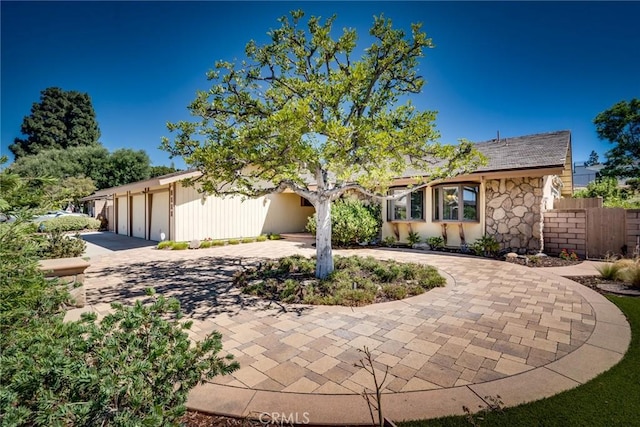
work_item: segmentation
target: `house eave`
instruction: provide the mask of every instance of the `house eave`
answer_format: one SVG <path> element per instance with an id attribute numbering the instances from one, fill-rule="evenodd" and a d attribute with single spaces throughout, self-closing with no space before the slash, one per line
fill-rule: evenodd
<path id="1" fill-rule="evenodd" d="M 450 182 L 479 181 L 490 179 L 495 179 L 519 177 L 540 177 L 552 175 L 561 175 L 564 169 L 561 164 L 556 166 L 549 166 L 537 168 L 509 169 L 494 171 L 481 171 L 460 175 L 444 180 L 434 180 L 432 184 L 446 183 Z M 402 177 L 394 179 L 392 185 L 402 185 L 417 184 L 416 177 Z M 429 177 L 420 177 L 424 179 Z"/>

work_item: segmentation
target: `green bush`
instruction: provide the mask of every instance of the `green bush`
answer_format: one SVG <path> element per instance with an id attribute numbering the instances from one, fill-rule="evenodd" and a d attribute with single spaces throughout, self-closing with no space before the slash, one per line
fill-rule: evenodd
<path id="1" fill-rule="evenodd" d="M 480 238 L 476 240 L 470 245 L 470 249 L 478 256 L 496 256 L 500 248 L 500 244 L 496 240 L 494 236 L 485 235 Z"/>
<path id="2" fill-rule="evenodd" d="M 282 238 L 283 237 L 279 234 L 268 234 L 268 239 L 271 240 L 281 240 Z"/>
<path id="3" fill-rule="evenodd" d="M 213 246 L 213 241 L 211 240 L 203 240 L 202 242 L 201 240 L 200 247 L 198 248 L 202 249 L 209 248 Z"/>
<path id="4" fill-rule="evenodd" d="M 349 246 L 361 243 L 367 243 L 375 240 L 379 233 L 380 229 L 380 221 L 379 214 L 376 216 L 375 212 L 380 210 L 378 208 L 367 206 L 359 200 L 348 198 L 336 200 L 333 204 L 331 210 L 332 232 L 332 244 L 338 246 Z M 317 216 L 315 215 L 309 218 L 306 228 L 309 232 L 316 234 L 317 228 Z"/>
<path id="5" fill-rule="evenodd" d="M 256 239 L 254 238 L 243 238 L 242 240 L 241 238 L 241 243 L 252 243 L 256 241 Z"/>
<path id="6" fill-rule="evenodd" d="M 65 258 L 78 257 L 82 255 L 86 248 L 86 242 L 84 242 L 79 234 L 72 237 L 66 235 L 61 231 L 57 231 L 53 232 L 50 232 L 43 242 L 39 252 L 39 257 L 46 259 Z"/>
<path id="7" fill-rule="evenodd" d="M 189 248 L 189 242 L 173 242 L 171 245 L 171 249 L 174 250 L 185 250 Z"/>
<path id="8" fill-rule="evenodd" d="M 62 216 L 45 221 L 40 223 L 39 228 L 41 231 L 52 232 L 60 231 L 65 232 L 70 231 L 93 230 L 98 230 L 102 224 L 99 220 L 89 217 L 75 216 L 69 215 L 67 216 Z"/>
<path id="9" fill-rule="evenodd" d="M 228 242 L 229 245 L 237 245 L 241 243 L 242 242 L 238 239 L 229 239 Z"/>
<path id="10" fill-rule="evenodd" d="M 412 231 L 410 232 L 409 232 L 407 240 L 410 246 L 411 245 L 412 246 L 421 242 L 422 239 L 421 238 L 419 234 L 419 233 Z"/>
<path id="11" fill-rule="evenodd" d="M 85 314 L 79 322 L 63 322 L 62 303 L 68 299 L 65 288 L 45 279 L 37 267 L 38 243 L 18 225 L 4 225 L 0 226 L 0 347 L 2 351 L 0 378 L 0 424 L 5 425 L 58 426 L 72 425 L 81 426 L 179 425 L 180 418 L 185 412 L 187 394 L 198 382 L 238 369 L 231 356 L 221 357 L 221 336 L 215 332 L 195 344 L 191 342 L 187 332 L 192 323 L 182 321 L 178 300 L 155 297 L 145 305 L 139 301 L 132 307 L 113 305 L 114 312 L 97 324 L 95 314 Z"/>
<path id="12" fill-rule="evenodd" d="M 257 243 L 258 242 L 263 242 L 267 240 L 268 238 L 268 236 L 266 235 L 261 235 L 256 238 Z"/>
<path id="13" fill-rule="evenodd" d="M 395 236 L 386 236 L 386 237 L 382 239 L 382 245 L 388 247 L 390 247 L 394 246 L 397 242 Z"/>
<path id="14" fill-rule="evenodd" d="M 432 236 L 428 238 L 427 237 L 426 241 L 429 245 L 431 250 L 438 250 L 443 248 L 444 246 L 444 238 L 440 236 Z"/>
<path id="15" fill-rule="evenodd" d="M 623 269 L 622 263 L 614 262 L 607 262 L 602 264 L 596 265 L 595 267 L 600 274 L 603 279 L 615 281 L 621 279 L 621 273 Z"/>
<path id="16" fill-rule="evenodd" d="M 173 244 L 176 243 L 170 240 L 166 240 L 168 241 L 162 241 L 158 243 L 157 248 L 158 249 L 171 249 Z"/>
<path id="17" fill-rule="evenodd" d="M 226 241 L 224 240 L 213 240 L 212 242 L 212 246 L 224 246 L 226 243 Z"/>

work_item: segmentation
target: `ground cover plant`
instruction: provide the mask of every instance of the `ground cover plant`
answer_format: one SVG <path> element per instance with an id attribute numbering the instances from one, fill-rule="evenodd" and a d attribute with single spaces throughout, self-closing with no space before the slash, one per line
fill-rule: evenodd
<path id="1" fill-rule="evenodd" d="M 220 334 L 214 332 L 198 343 L 192 343 L 187 332 L 192 323 L 183 321 L 178 301 L 148 294 L 147 300 L 131 306 L 113 305 L 113 312 L 97 323 L 95 314 L 86 313 L 78 322 L 64 322 L 63 304 L 70 299 L 65 287 L 44 277 L 37 267 L 39 244 L 28 226 L 17 221 L 11 224 L 0 224 L 0 365 L 0 426 L 28 425 L 33 426 L 127 426 L 140 425 L 153 426 L 178 425 L 186 410 L 185 404 L 188 391 L 202 380 L 237 370 L 237 364 L 228 357 L 219 355 L 222 347 Z"/>
<path id="2" fill-rule="evenodd" d="M 420 264 L 378 260 L 371 257 L 335 257 L 335 271 L 326 279 L 320 280 L 315 277 L 316 262 L 315 258 L 308 258 L 298 255 L 277 259 L 266 261 L 255 267 L 251 267 L 238 273 L 235 278 L 235 282 L 245 293 L 283 302 L 328 305 L 360 306 L 378 302 L 401 299 L 420 294 L 434 287 L 443 286 L 446 282 L 434 267 Z"/>
<path id="3" fill-rule="evenodd" d="M 552 427 L 579 426 L 602 427 L 638 425 L 638 396 L 640 396 L 640 326 L 640 298 L 636 298 L 609 296 L 608 298 L 618 306 L 626 316 L 632 328 L 632 339 L 628 350 L 621 362 L 609 370 L 585 384 L 576 388 L 542 400 L 496 411 L 474 415 L 474 425 L 516 427 L 523 426 L 539 426 Z M 469 417 L 457 416 L 430 420 L 423 420 L 398 423 L 402 427 L 437 426 L 445 427 L 456 426 L 470 426 Z"/>

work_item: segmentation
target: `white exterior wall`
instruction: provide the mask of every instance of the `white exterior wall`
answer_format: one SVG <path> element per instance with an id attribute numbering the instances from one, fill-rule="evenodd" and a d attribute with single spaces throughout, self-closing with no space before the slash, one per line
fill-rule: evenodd
<path id="1" fill-rule="evenodd" d="M 207 238 L 216 239 L 248 237 L 254 237 L 261 234 L 268 207 L 265 197 L 242 201 L 240 197 L 229 197 L 223 198 L 210 196 L 205 198 L 192 187 L 183 187 L 179 182 L 176 186 L 175 203 L 175 234 L 171 238 L 176 241 L 186 241 L 194 239 L 203 239 Z"/>
<path id="2" fill-rule="evenodd" d="M 164 233 L 165 240 L 170 239 L 169 232 L 169 190 L 151 194 L 152 199 L 151 204 L 150 233 L 149 240 L 158 241 L 162 241 L 162 234 Z"/>
<path id="3" fill-rule="evenodd" d="M 117 211 L 116 213 L 118 217 L 117 222 L 117 234 L 128 235 L 128 212 L 129 210 L 128 197 L 125 196 L 117 198 Z"/>
<path id="4" fill-rule="evenodd" d="M 131 233 L 133 237 L 145 238 L 146 211 L 145 204 L 145 195 L 141 194 L 132 196 L 132 228 Z"/>

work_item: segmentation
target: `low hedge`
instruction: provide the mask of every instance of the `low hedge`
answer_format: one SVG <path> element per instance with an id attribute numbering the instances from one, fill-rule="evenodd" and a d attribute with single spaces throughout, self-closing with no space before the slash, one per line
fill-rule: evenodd
<path id="1" fill-rule="evenodd" d="M 51 232 L 55 232 L 59 231 L 64 232 L 70 231 L 91 230 L 99 230 L 101 223 L 99 220 L 90 217 L 76 216 L 68 215 L 70 216 L 63 216 L 51 219 L 40 223 L 38 228 L 42 231 Z"/>

